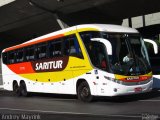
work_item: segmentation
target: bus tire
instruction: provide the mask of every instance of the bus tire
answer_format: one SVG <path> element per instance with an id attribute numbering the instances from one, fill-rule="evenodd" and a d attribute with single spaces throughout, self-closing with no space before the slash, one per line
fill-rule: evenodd
<path id="1" fill-rule="evenodd" d="M 20 87 L 19 87 L 17 82 L 14 82 L 13 85 L 13 94 L 17 96 L 21 96 Z"/>
<path id="2" fill-rule="evenodd" d="M 84 81 L 80 83 L 77 89 L 77 93 L 78 99 L 84 102 L 91 102 L 93 98 L 93 96 L 91 94 L 89 86 L 87 82 L 85 81 Z"/>
<path id="3" fill-rule="evenodd" d="M 25 82 L 21 82 L 20 85 L 20 92 L 22 96 L 27 97 L 28 95 L 27 88 Z"/>

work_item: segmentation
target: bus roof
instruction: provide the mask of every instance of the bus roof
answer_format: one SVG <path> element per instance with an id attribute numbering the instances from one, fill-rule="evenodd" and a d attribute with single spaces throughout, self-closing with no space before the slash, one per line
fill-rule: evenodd
<path id="1" fill-rule="evenodd" d="M 84 30 L 85 31 L 91 29 L 94 29 L 98 31 L 114 32 L 119 33 L 117 32 L 122 33 L 138 33 L 138 31 L 136 29 L 122 26 L 118 25 L 104 24 L 86 24 L 82 25 L 79 25 L 71 27 L 61 30 L 47 34 L 34 39 L 28 41 L 18 45 L 7 48 L 2 51 L 3 52 L 4 52 L 16 49 L 25 47 L 31 45 L 38 43 L 39 43 L 51 40 L 65 36 L 65 33 L 70 31 L 77 30 L 79 32 Z M 90 29 L 86 29 L 87 28 L 88 28 Z"/>
<path id="2" fill-rule="evenodd" d="M 122 26 L 118 25 L 106 24 L 86 24 L 84 25 L 79 25 L 75 26 L 77 27 L 77 30 L 83 28 L 94 28 L 99 30 L 100 31 L 113 32 L 128 33 L 138 33 L 138 31 L 136 29 Z"/>

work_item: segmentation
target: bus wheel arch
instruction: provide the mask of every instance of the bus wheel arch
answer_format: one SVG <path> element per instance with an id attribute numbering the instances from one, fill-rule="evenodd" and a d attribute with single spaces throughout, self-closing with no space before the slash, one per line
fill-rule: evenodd
<path id="1" fill-rule="evenodd" d="M 13 82 L 13 87 L 12 85 L 13 89 L 13 94 L 17 96 L 18 96 L 22 95 L 20 93 L 20 88 L 17 81 L 15 79 Z"/>
<path id="2" fill-rule="evenodd" d="M 20 91 L 21 95 L 25 97 L 28 96 L 27 88 L 26 84 L 24 80 L 21 80 L 20 83 Z"/>
<path id="3" fill-rule="evenodd" d="M 77 82 L 76 87 L 77 95 L 78 99 L 84 102 L 91 102 L 93 100 L 93 96 L 91 94 L 90 87 L 88 83 L 85 79 L 79 79 Z"/>

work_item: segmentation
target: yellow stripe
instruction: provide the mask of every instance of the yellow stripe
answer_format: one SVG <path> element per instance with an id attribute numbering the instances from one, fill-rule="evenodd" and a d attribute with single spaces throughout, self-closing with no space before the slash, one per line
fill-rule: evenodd
<path id="1" fill-rule="evenodd" d="M 82 29 L 77 29 L 77 32 L 81 32 L 88 31 L 100 31 L 98 29 L 94 28 L 80 28 Z"/>

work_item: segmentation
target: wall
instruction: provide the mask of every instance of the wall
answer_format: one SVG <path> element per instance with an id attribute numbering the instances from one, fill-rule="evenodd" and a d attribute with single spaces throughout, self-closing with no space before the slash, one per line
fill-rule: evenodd
<path id="1" fill-rule="evenodd" d="M 145 22 L 146 26 L 157 24 L 160 24 L 160 12 L 155 13 L 146 15 L 145 16 Z M 131 18 L 132 22 L 132 27 L 134 28 L 138 28 L 143 27 L 143 21 L 142 16 L 136 16 L 138 17 L 133 17 Z M 128 21 L 128 19 L 124 19 L 122 25 L 123 26 L 129 26 Z"/>

